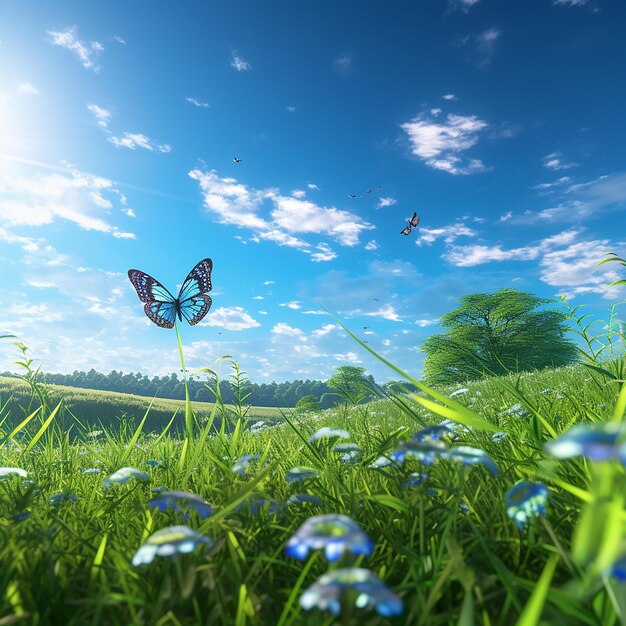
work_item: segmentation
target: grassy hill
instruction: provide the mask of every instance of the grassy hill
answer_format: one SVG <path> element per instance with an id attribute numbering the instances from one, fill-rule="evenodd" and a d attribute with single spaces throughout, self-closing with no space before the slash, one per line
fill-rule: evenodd
<path id="1" fill-rule="evenodd" d="M 177 413 L 172 429 L 182 431 L 184 424 L 184 401 L 157 398 L 152 400 L 143 396 L 114 392 L 53 385 L 46 385 L 51 406 L 56 406 L 62 399 L 63 403 L 58 419 L 65 428 L 77 427 L 79 423 L 89 428 L 103 425 L 108 428 L 115 428 L 124 421 L 136 424 L 142 419 L 149 407 L 151 408 L 143 431 L 150 432 L 158 432 L 170 422 L 172 416 Z M 35 402 L 29 411 L 30 388 L 23 380 L 0 376 L 0 416 L 7 416 L 5 425 L 15 426 L 30 412 L 39 405 Z M 273 421 L 280 418 L 279 408 L 263 407 L 251 407 L 247 417 L 253 420 Z M 214 405 L 208 402 L 193 402 L 192 406 L 201 422 L 210 415 Z"/>

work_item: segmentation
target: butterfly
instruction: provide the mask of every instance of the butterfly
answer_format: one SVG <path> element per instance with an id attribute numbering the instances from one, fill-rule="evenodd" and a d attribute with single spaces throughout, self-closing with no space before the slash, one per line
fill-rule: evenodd
<path id="1" fill-rule="evenodd" d="M 379 185 L 374 189 L 369 189 L 362 194 L 358 196 L 355 194 L 348 194 L 349 197 L 353 199 L 361 198 L 376 191 L 379 191 L 382 187 L 383 186 Z"/>
<path id="2" fill-rule="evenodd" d="M 180 321 L 185 318 L 191 326 L 200 322 L 208 312 L 212 303 L 211 297 L 205 294 L 212 289 L 211 280 L 212 262 L 211 258 L 205 258 L 192 269 L 184 281 L 176 298 L 160 283 L 155 279 L 142 271 L 134 269 L 128 270 L 128 276 L 140 299 L 144 303 L 144 310 L 149 319 L 162 328 L 173 328 L 177 314 Z"/>
<path id="3" fill-rule="evenodd" d="M 417 227 L 419 223 L 420 219 L 417 215 L 415 211 L 412 217 L 408 222 L 409 222 L 407 226 L 402 230 L 400 234 L 405 235 L 405 236 L 409 234 L 413 228 Z"/>

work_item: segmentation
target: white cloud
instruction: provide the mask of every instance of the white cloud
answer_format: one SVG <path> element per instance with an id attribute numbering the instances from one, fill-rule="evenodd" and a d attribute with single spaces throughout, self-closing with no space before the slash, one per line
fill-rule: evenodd
<path id="1" fill-rule="evenodd" d="M 300 341 L 306 342 L 307 338 L 301 329 L 293 327 L 285 323 L 279 322 L 271 329 L 271 333 L 275 335 L 280 335 L 290 337 L 297 337 Z"/>
<path id="2" fill-rule="evenodd" d="M 252 68 L 251 64 L 242 58 L 243 57 L 238 56 L 236 52 L 232 52 L 232 60 L 230 64 L 235 70 L 239 72 L 251 70 Z"/>
<path id="3" fill-rule="evenodd" d="M 513 215 L 513 213 L 512 211 L 508 211 L 499 218 L 500 223 L 501 222 L 505 222 L 509 220 L 510 220 Z"/>
<path id="4" fill-rule="evenodd" d="M 379 246 L 375 240 L 370 240 L 364 247 L 365 250 L 370 251 L 378 249 Z"/>
<path id="5" fill-rule="evenodd" d="M 258 313 L 262 315 L 267 315 L 268 313 L 267 311 L 259 310 Z"/>
<path id="6" fill-rule="evenodd" d="M 557 5 L 578 6 L 583 6 L 587 4 L 589 0 L 553 0 L 553 5 Z"/>
<path id="7" fill-rule="evenodd" d="M 234 307 L 221 307 L 210 311 L 209 313 L 199 325 L 200 326 L 220 327 L 230 331 L 240 331 L 261 326 L 256 320 L 254 320 L 242 307 L 236 306 Z"/>
<path id="8" fill-rule="evenodd" d="M 133 233 L 124 233 L 105 219 L 113 205 L 110 195 L 115 196 L 113 182 L 105 178 L 69 168 L 48 173 L 38 170 L 25 174 L 23 168 L 6 166 L 0 169 L 0 222 L 8 226 L 42 226 L 51 223 L 60 218 L 73 222 L 85 230 L 94 230 L 112 235 L 118 238 L 134 238 Z"/>
<path id="9" fill-rule="evenodd" d="M 396 199 L 395 199 L 391 197 L 380 197 L 376 208 L 382 208 L 396 205 L 397 203 Z"/>
<path id="10" fill-rule="evenodd" d="M 313 190 L 319 190 L 319 186 L 313 183 L 308 183 L 307 185 L 308 189 Z"/>
<path id="11" fill-rule="evenodd" d="M 189 172 L 191 178 L 198 181 L 203 194 L 205 207 L 212 213 L 216 215 L 220 223 L 234 225 L 255 231 L 250 240 L 257 242 L 264 240 L 298 249 L 310 255 L 315 262 L 331 260 L 337 256 L 325 243 L 318 244 L 315 249 L 305 240 L 292 234 L 324 234 L 336 240 L 342 245 L 353 246 L 358 244 L 360 231 L 372 229 L 372 225 L 362 221 L 360 217 L 350 212 L 332 207 L 322 207 L 310 201 L 282 195 L 277 189 L 272 188 L 257 190 L 240 183 L 234 178 L 220 178 L 215 171 L 205 172 L 196 169 Z M 269 219 L 259 216 L 265 202 L 270 204 Z"/>
<path id="12" fill-rule="evenodd" d="M 442 113 L 442 109 L 438 108 L 434 108 L 430 109 L 430 114 L 434 116 L 437 116 Z"/>
<path id="13" fill-rule="evenodd" d="M 117 35 L 113 35 L 114 40 L 122 45 L 127 45 L 127 43 L 121 36 Z"/>
<path id="14" fill-rule="evenodd" d="M 382 305 L 378 310 L 369 312 L 363 312 L 362 315 L 374 317 L 379 317 L 390 321 L 394 321 L 398 322 L 401 321 L 401 316 L 396 312 L 395 308 L 391 305 Z"/>
<path id="15" fill-rule="evenodd" d="M 117 147 L 123 147 L 133 150 L 138 147 L 151 151 L 155 150 L 162 153 L 167 153 L 171 152 L 171 146 L 167 144 L 157 144 L 152 142 L 147 136 L 140 133 L 134 133 L 124 132 L 122 137 L 112 136 L 107 139 Z"/>
<path id="16" fill-rule="evenodd" d="M 135 218 L 136 216 L 136 215 L 135 211 L 131 208 L 126 208 L 122 210 L 128 217 Z"/>
<path id="17" fill-rule="evenodd" d="M 311 252 L 311 260 L 314 262 L 326 262 L 331 261 L 337 258 L 337 254 L 325 243 L 321 243 L 316 246 L 317 252 Z"/>
<path id="18" fill-rule="evenodd" d="M 321 310 L 310 310 L 306 311 L 303 311 L 302 314 L 313 315 L 325 315 L 329 314 L 325 311 Z"/>
<path id="19" fill-rule="evenodd" d="M 39 91 L 32 83 L 28 82 L 20 82 L 17 87 L 17 93 L 24 95 L 38 95 Z"/>
<path id="20" fill-rule="evenodd" d="M 253 296 L 252 300 L 263 300 L 264 298 L 264 296 L 256 295 L 258 296 Z"/>
<path id="21" fill-rule="evenodd" d="M 291 195 L 295 198 L 300 199 L 304 198 L 306 196 L 306 192 L 303 190 L 297 189 L 295 189 L 291 191 Z"/>
<path id="22" fill-rule="evenodd" d="M 442 97 L 444 100 L 449 101 L 457 100 L 457 96 L 455 94 L 447 93 L 449 94 L 444 94 Z"/>
<path id="23" fill-rule="evenodd" d="M 93 114 L 97 121 L 97 125 L 102 129 L 106 129 L 113 114 L 109 110 L 94 104 L 88 104 L 87 109 Z"/>
<path id="24" fill-rule="evenodd" d="M 419 319 L 414 323 L 420 327 L 425 327 L 437 324 L 440 321 L 437 319 Z"/>
<path id="25" fill-rule="evenodd" d="M 543 165 L 547 168 L 553 170 L 563 170 L 570 169 L 578 166 L 575 162 L 565 163 L 561 160 L 562 154 L 554 152 L 543 157 Z"/>
<path id="26" fill-rule="evenodd" d="M 349 352 L 345 353 L 332 354 L 336 361 L 345 361 L 351 363 L 358 364 L 362 363 L 362 361 L 355 352 Z"/>
<path id="27" fill-rule="evenodd" d="M 346 54 L 338 57 L 333 60 L 333 69 L 338 73 L 344 74 L 350 71 L 352 67 L 352 60 L 351 55 Z"/>
<path id="28" fill-rule="evenodd" d="M 296 107 L 294 106 L 288 106 L 286 107 L 287 111 L 294 113 L 292 112 L 296 112 Z"/>
<path id="29" fill-rule="evenodd" d="M 485 167 L 479 159 L 470 159 L 464 165 L 458 155 L 473 147 L 478 141 L 479 133 L 487 127 L 487 123 L 474 116 L 464 116 L 449 114 L 444 122 L 437 122 L 421 114 L 409 122 L 402 124 L 401 128 L 407 133 L 412 146 L 412 153 L 420 158 L 429 166 L 456 175 L 484 171 Z"/>
<path id="30" fill-rule="evenodd" d="M 97 73 L 99 69 L 95 62 L 104 49 L 102 45 L 96 41 L 92 41 L 88 46 L 77 38 L 77 28 L 73 26 L 61 31 L 48 31 L 48 34 L 51 38 L 50 43 L 63 47 L 73 52 L 79 59 L 84 67 L 92 70 Z"/>
<path id="31" fill-rule="evenodd" d="M 456 239 L 462 236 L 475 237 L 478 233 L 461 222 L 457 222 L 440 228 L 436 228 L 420 227 L 419 231 L 419 235 L 416 241 L 416 245 L 420 246 L 425 245 L 430 245 L 438 239 L 443 239 L 445 243 L 449 244 L 453 243 Z"/>
<path id="32" fill-rule="evenodd" d="M 564 176 L 551 182 L 538 184 L 533 187 L 533 189 L 542 190 L 550 189 L 555 187 L 559 187 L 568 183 L 572 181 L 572 178 L 569 176 Z"/>
<path id="33" fill-rule="evenodd" d="M 190 103 L 197 107 L 202 108 L 210 108 L 210 106 L 207 102 L 201 101 L 193 97 L 186 97 L 185 100 Z"/>
<path id="34" fill-rule="evenodd" d="M 280 305 L 278 306 L 289 308 L 293 310 L 297 310 L 301 308 L 300 302 L 296 301 L 290 301 L 292 302 L 278 304 Z"/>
<path id="35" fill-rule="evenodd" d="M 530 260 L 537 258 L 540 252 L 539 248 L 529 246 L 505 250 L 499 245 L 490 246 L 482 245 L 472 245 L 470 246 L 454 246 L 452 250 L 443 256 L 447 260 L 458 267 L 471 267 L 493 261 Z"/>
<path id="36" fill-rule="evenodd" d="M 312 331 L 312 335 L 316 337 L 320 337 L 329 334 L 330 332 L 338 327 L 337 325 L 330 323 L 332 324 L 327 324 L 322 327 L 321 329 L 317 329 Z"/>
<path id="37" fill-rule="evenodd" d="M 262 283 L 265 285 L 270 285 L 275 284 L 275 281 L 273 280 L 267 280 Z"/>

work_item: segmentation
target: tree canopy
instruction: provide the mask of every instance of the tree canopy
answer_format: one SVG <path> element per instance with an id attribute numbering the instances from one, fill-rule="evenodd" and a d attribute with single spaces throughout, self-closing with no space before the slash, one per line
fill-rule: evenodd
<path id="1" fill-rule="evenodd" d="M 441 325 L 449 328 L 443 333 L 431 336 L 426 339 L 421 350 L 427 355 L 424 367 L 424 378 L 428 384 L 452 384 L 480 378 L 486 375 L 501 375 L 511 372 L 563 366 L 577 361 L 577 350 L 575 345 L 563 337 L 568 330 L 565 324 L 565 313 L 554 310 L 535 310 L 541 306 L 552 304 L 554 300 L 536 297 L 530 293 L 507 288 L 492 294 L 476 293 L 460 297 L 461 306 L 441 317 Z"/>

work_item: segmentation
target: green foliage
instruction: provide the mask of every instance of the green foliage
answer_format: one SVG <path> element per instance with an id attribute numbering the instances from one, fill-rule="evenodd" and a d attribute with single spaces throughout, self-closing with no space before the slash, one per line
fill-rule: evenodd
<path id="1" fill-rule="evenodd" d="M 538 298 L 527 292 L 521 292 L 506 288 L 492 294 L 475 293 L 460 298 L 461 306 L 441 317 L 440 323 L 449 329 L 443 333 L 427 337 L 421 350 L 427 354 L 424 366 L 424 378 L 427 384 L 450 384 L 478 379 L 487 375 L 497 375 L 566 365 L 577 361 L 577 347 L 564 337 L 566 330 L 564 313 L 553 310 L 535 310 L 540 306 L 552 303 L 550 299 Z"/>
<path id="2" fill-rule="evenodd" d="M 306 395 L 299 399 L 297 403 L 295 408 L 297 412 L 315 412 L 321 410 L 321 405 L 317 397 L 313 395 Z"/>
<path id="3" fill-rule="evenodd" d="M 595 267 L 611 262 L 617 262 L 621 264 L 626 267 L 626 259 L 619 257 L 616 253 L 610 252 L 606 252 L 607 258 L 597 263 Z M 620 285 L 626 285 L 626 279 L 622 279 L 611 282 L 608 286 L 609 287 Z"/>
<path id="4" fill-rule="evenodd" d="M 329 393 L 340 398 L 346 403 L 350 405 L 357 405 L 362 403 L 368 396 L 372 398 L 375 382 L 371 375 L 365 376 L 365 368 L 346 365 L 336 367 L 336 373 L 326 382 L 327 386 L 337 391 Z"/>

